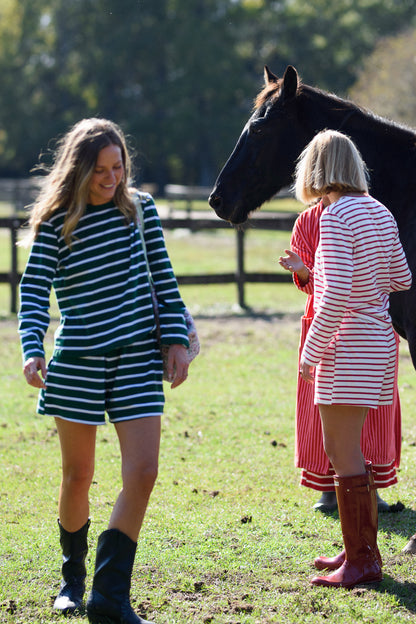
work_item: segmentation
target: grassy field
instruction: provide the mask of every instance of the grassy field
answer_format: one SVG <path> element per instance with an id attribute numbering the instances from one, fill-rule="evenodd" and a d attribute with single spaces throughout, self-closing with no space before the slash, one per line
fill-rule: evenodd
<path id="1" fill-rule="evenodd" d="M 135 610 L 158 624 L 239 624 L 367 622 L 377 624 L 416 620 L 416 557 L 401 555 L 401 550 L 416 529 L 415 485 L 416 479 L 416 378 L 405 341 L 401 345 L 399 380 L 403 417 L 402 459 L 398 485 L 383 492 L 383 497 L 391 504 L 401 501 L 405 510 L 380 516 L 379 546 L 384 560 L 384 580 L 379 585 L 350 591 L 311 587 L 309 581 L 314 573 L 312 561 L 319 554 L 335 554 L 342 545 L 338 514 L 325 515 L 311 511 L 317 493 L 298 486 L 299 472 L 293 465 L 295 388 L 299 321 L 305 297 L 289 285 L 247 285 L 248 312 L 237 308 L 235 286 L 184 287 L 181 292 L 195 316 L 201 339 L 201 354 L 193 364 L 187 384 L 173 391 L 166 386 L 167 403 L 163 422 L 160 473 L 151 501 L 139 544 L 132 585 L 132 597 Z M 0 534 L 0 623 L 39 624 L 63 621 L 50 610 L 60 582 L 60 560 L 56 519 L 61 457 L 54 422 L 35 413 L 36 392 L 23 381 L 15 318 L 8 316 L 8 291 L 0 290 L 0 335 L 3 357 L 0 409 L 0 500 L 2 519 Z M 91 548 L 88 558 L 88 589 L 91 582 L 96 538 L 105 527 L 120 484 L 119 456 L 115 434 L 110 424 L 98 430 L 96 472 L 91 492 Z M 235 266 L 232 232 L 212 235 L 169 234 L 168 244 L 176 272 L 199 272 L 205 264 L 217 272 Z M 277 258 L 288 242 L 288 234 L 273 233 L 249 234 L 249 270 L 275 270 Z M 57 311 L 55 307 L 46 349 L 50 352 Z M 84 613 L 70 619 L 74 624 L 86 621 Z"/>

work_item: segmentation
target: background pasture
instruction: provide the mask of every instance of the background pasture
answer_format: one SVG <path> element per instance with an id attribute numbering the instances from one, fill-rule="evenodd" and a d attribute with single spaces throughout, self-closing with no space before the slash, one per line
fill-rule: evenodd
<path id="1" fill-rule="evenodd" d="M 416 558 L 399 554 L 416 527 L 415 496 L 416 454 L 416 378 L 405 342 L 401 344 L 399 382 L 403 413 L 403 445 L 399 485 L 382 493 L 390 504 L 401 501 L 405 510 L 380 516 L 380 548 L 385 562 L 383 582 L 377 587 L 357 588 L 351 591 L 309 587 L 309 580 L 314 572 L 311 562 L 317 554 L 338 552 L 342 542 L 337 514 L 325 516 L 310 510 L 317 494 L 298 485 L 299 473 L 293 466 L 295 385 L 299 321 L 305 298 L 291 285 L 248 284 L 246 289 L 250 312 L 235 308 L 236 292 L 234 285 L 181 287 L 183 296 L 196 318 L 202 345 L 201 353 L 192 366 L 188 383 L 172 392 L 166 385 L 167 403 L 163 424 L 160 473 L 149 507 L 138 550 L 132 588 L 135 609 L 158 624 L 240 624 L 353 622 L 390 623 L 416 620 Z M 2 522 L 0 532 L 0 623 L 39 624 L 62 621 L 50 608 L 59 584 L 60 563 L 56 511 L 60 472 L 59 448 L 54 422 L 35 414 L 36 392 L 23 382 L 15 319 L 8 315 L 8 288 L 0 285 L 0 334 L 3 369 L 0 378 L 0 501 Z M 234 233 L 222 230 L 215 233 L 168 233 L 167 242 L 176 272 L 234 269 Z M 118 448 L 112 426 L 99 428 L 96 472 L 91 493 L 91 550 L 88 557 L 89 587 L 94 561 L 94 546 L 97 535 L 105 528 L 112 503 L 120 485 Z M 249 232 L 247 270 L 276 270 L 278 257 L 288 243 L 289 233 Z M 0 247 L 2 267 L 7 257 L 3 241 Z M 86 622 L 82 613 L 70 622 Z M 53 307 L 52 328 L 56 325 L 56 312 Z M 52 331 L 48 334 L 48 351 L 52 344 Z"/>

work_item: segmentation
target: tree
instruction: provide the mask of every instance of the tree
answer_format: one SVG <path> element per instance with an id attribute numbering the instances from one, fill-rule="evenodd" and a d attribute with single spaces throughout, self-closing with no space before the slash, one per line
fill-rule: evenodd
<path id="1" fill-rule="evenodd" d="M 248 25 L 251 33 L 245 38 L 256 41 L 256 49 L 249 51 L 253 60 L 257 57 L 257 65 L 268 64 L 272 70 L 281 75 L 288 64 L 295 65 L 305 81 L 341 95 L 346 93 L 349 87 L 355 82 L 362 59 L 371 53 L 379 38 L 399 31 L 415 20 L 415 0 L 312 0 L 273 1 L 259 0 L 243 0 L 244 4 L 249 6 L 253 16 Z"/>
<path id="2" fill-rule="evenodd" d="M 412 126 L 416 126 L 416 30 L 411 30 L 396 36 L 385 38 L 378 42 L 374 51 L 364 62 L 357 81 L 350 90 L 349 94 L 351 98 L 361 105 L 381 115 Z"/>
<path id="3" fill-rule="evenodd" d="M 82 117 L 98 115 L 111 118 L 124 128 L 136 149 L 141 170 L 139 180 L 156 182 L 161 189 L 167 182 L 210 185 L 236 140 L 256 94 L 261 87 L 264 63 L 281 75 L 288 63 L 296 65 L 305 81 L 342 94 L 354 82 L 363 57 L 372 51 L 379 37 L 394 33 L 414 18 L 414 0 L 222 0 L 53 0 L 2 0 L 0 6 L 0 68 L 3 89 L 0 94 L 0 175 L 27 175 L 41 151 L 47 151 L 51 138 L 61 134 Z"/>
<path id="4" fill-rule="evenodd" d="M 40 0 L 3 0 L 0 9 L 0 73 L 2 77 L 2 88 L 0 92 L 0 125 L 1 129 L 0 152 L 0 165 L 3 175 L 26 174 L 34 162 L 39 149 L 45 119 L 43 112 L 46 105 L 40 77 L 48 63 L 48 47 L 47 36 L 40 19 L 44 2 Z"/>

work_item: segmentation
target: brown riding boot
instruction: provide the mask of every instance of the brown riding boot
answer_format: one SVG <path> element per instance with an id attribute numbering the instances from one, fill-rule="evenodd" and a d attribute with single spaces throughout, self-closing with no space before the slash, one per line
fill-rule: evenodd
<path id="1" fill-rule="evenodd" d="M 340 567 L 327 576 L 315 577 L 310 581 L 314 585 L 351 588 L 358 584 L 382 581 L 381 560 L 377 545 L 378 517 L 377 504 L 371 467 L 364 474 L 351 477 L 341 477 L 335 476 L 334 480 L 337 495 L 338 505 L 345 549 L 345 560 Z"/>
<path id="2" fill-rule="evenodd" d="M 328 557 L 322 556 L 318 557 L 314 560 L 314 564 L 317 569 L 322 570 L 326 569 L 331 570 L 336 570 L 344 563 L 346 554 L 344 548 L 339 554 L 333 557 Z M 376 496 L 377 508 L 379 512 L 379 506 L 377 496 L 377 491 L 374 484 L 374 477 L 371 466 L 371 462 L 366 461 L 366 471 L 369 476 L 370 484 L 370 489 L 376 491 Z M 379 562 L 380 566 L 382 566 L 382 561 L 380 553 L 378 548 L 376 544 L 377 558 Z"/>

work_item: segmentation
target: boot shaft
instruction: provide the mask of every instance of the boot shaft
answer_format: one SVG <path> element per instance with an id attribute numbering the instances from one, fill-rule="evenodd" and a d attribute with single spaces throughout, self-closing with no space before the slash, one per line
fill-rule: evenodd
<path id="1" fill-rule="evenodd" d="M 98 624 L 105 621 L 111 621 L 118 624 L 154 624 L 139 617 L 132 608 L 130 602 L 130 595 L 131 577 L 137 545 L 128 536 L 116 529 L 109 529 L 101 534 L 98 539 L 94 579 L 92 589 L 87 601 L 87 614 L 91 624 Z"/>
<path id="2" fill-rule="evenodd" d="M 131 577 L 137 545 L 134 541 L 130 539 L 127 535 L 116 529 L 110 529 L 105 531 L 99 536 L 97 546 L 94 578 L 92 587 L 106 594 L 111 588 L 111 593 L 128 595 L 130 591 Z"/>
<path id="3" fill-rule="evenodd" d="M 58 519 L 60 535 L 60 543 L 63 557 L 62 572 L 64 580 L 72 578 L 85 578 L 86 574 L 85 560 L 88 552 L 88 532 L 90 524 L 90 518 L 85 525 L 75 532 L 67 532 Z"/>
<path id="4" fill-rule="evenodd" d="M 372 472 L 367 470 L 364 474 L 350 477 L 341 477 L 335 475 L 334 480 L 337 497 L 339 513 L 347 560 L 352 560 L 357 558 L 366 557 L 380 559 L 377 546 L 378 516 L 376 493 Z"/>
<path id="5" fill-rule="evenodd" d="M 85 588 L 86 568 L 85 561 L 88 550 L 88 544 L 87 539 L 90 520 L 80 529 L 73 533 L 66 531 L 58 519 L 58 524 L 60 532 L 60 542 L 63 556 L 62 571 L 62 580 L 59 593 L 54 602 L 54 610 L 66 615 L 74 613 L 76 609 L 81 608 Z"/>

